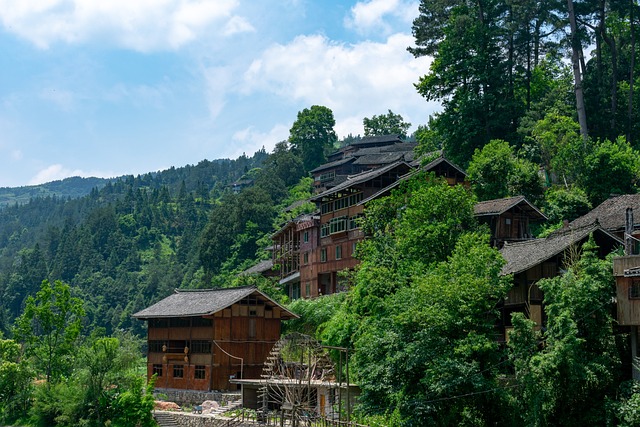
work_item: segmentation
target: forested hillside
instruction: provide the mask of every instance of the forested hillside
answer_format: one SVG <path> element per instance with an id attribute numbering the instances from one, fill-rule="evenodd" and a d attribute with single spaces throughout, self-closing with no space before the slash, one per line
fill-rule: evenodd
<path id="1" fill-rule="evenodd" d="M 41 198 L 49 196 L 65 199 L 82 197 L 88 194 L 95 188 L 99 189 L 105 186 L 111 180 L 102 178 L 90 178 L 73 177 L 37 185 L 11 188 L 7 187 L 0 188 L 0 206 L 4 206 L 16 204 L 23 204 L 34 198 Z"/>
<path id="2" fill-rule="evenodd" d="M 231 205 L 239 199 L 251 196 L 234 197 L 230 184 L 244 176 L 256 175 L 255 192 L 260 186 L 260 173 L 255 172 L 269 157 L 265 151 L 259 151 L 251 157 L 243 156 L 235 160 L 202 161 L 198 164 L 145 175 L 123 177 L 91 190 L 87 196 L 71 199 L 56 196 L 36 197 L 24 204 L 16 204 L 0 209 L 0 288 L 3 297 L 2 330 L 7 332 L 15 317 L 21 313 L 26 296 L 35 294 L 44 279 L 60 280 L 73 285 L 74 295 L 83 299 L 87 309 L 87 326 L 102 326 L 109 332 L 121 328 L 140 330 L 142 324 L 132 322 L 129 315 L 170 292 L 173 288 L 203 286 L 200 256 L 201 234 L 218 206 L 226 207 L 225 218 L 230 218 Z M 270 224 L 283 190 L 265 199 L 265 217 L 255 221 Z M 241 254 L 254 258 L 255 246 Z M 245 218 L 233 218 L 242 223 L 238 228 L 245 226 Z M 249 211 L 242 210 L 239 214 L 252 215 Z"/>

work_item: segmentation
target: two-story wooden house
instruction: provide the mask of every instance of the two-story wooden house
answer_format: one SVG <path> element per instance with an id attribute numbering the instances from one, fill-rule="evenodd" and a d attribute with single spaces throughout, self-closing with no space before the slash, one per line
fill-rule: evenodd
<path id="1" fill-rule="evenodd" d="M 275 302 L 254 286 L 223 289 L 195 290 L 180 290 L 151 306 L 134 314 L 134 317 L 148 322 L 148 333 L 147 376 L 157 375 L 156 387 L 160 388 L 210 391 L 215 390 L 229 390 L 229 378 L 259 378 L 265 361 L 274 343 L 280 339 L 282 320 L 297 318 L 295 314 Z"/>
<path id="2" fill-rule="evenodd" d="M 545 238 L 532 239 L 519 242 L 505 242 L 500 252 L 506 261 L 501 273 L 505 275 L 513 275 L 513 285 L 503 303 L 500 304 L 501 316 L 501 328 L 502 338 L 506 339 L 511 326 L 511 312 L 523 312 L 540 327 L 545 323 L 545 315 L 543 305 L 543 294 L 537 284 L 540 279 L 554 277 L 562 273 L 568 258 L 577 251 L 584 242 L 592 235 L 599 248 L 599 256 L 604 257 L 623 244 L 622 240 L 600 226 L 597 221 L 593 223 L 578 227 L 566 227 L 556 231 Z"/>
<path id="3" fill-rule="evenodd" d="M 523 196 L 516 196 L 514 197 L 504 198 L 478 202 L 474 207 L 474 214 L 478 221 L 488 225 L 491 233 L 491 242 L 493 246 L 500 248 L 507 242 L 514 242 L 518 241 L 529 240 L 533 238 L 531 227 L 533 223 L 545 221 L 547 217 Z"/>

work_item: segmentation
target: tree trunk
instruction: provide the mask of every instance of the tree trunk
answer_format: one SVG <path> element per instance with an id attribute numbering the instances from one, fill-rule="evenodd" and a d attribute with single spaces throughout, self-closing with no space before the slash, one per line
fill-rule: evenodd
<path id="1" fill-rule="evenodd" d="M 626 138 L 627 142 L 631 144 L 632 142 L 633 111 L 634 78 L 635 56 L 635 24 L 634 20 L 635 18 L 634 11 L 636 6 L 635 4 L 635 0 L 631 0 L 630 17 L 630 27 L 631 43 L 630 62 L 629 85 L 628 110 L 628 118 Z"/>
<path id="2" fill-rule="evenodd" d="M 607 33 L 606 22 L 605 1 L 601 0 L 599 13 L 600 17 L 599 27 L 599 31 L 604 41 L 609 46 L 611 57 L 611 74 L 610 87 L 611 105 L 610 128 L 608 134 L 609 138 L 615 138 L 616 126 L 617 98 L 617 84 L 618 62 L 618 53 L 615 38 Z"/>
<path id="3" fill-rule="evenodd" d="M 567 0 L 570 28 L 570 32 L 572 51 L 572 62 L 574 78 L 575 81 L 574 86 L 576 101 L 577 112 L 581 135 L 585 141 L 588 137 L 588 132 L 583 90 L 582 83 L 582 77 L 580 64 L 581 50 L 581 46 L 578 39 L 576 19 L 573 4 L 573 0 Z"/>

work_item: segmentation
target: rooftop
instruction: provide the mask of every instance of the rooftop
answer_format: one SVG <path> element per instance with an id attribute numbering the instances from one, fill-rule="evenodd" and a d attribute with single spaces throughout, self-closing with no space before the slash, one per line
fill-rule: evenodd
<path id="1" fill-rule="evenodd" d="M 517 206 L 531 215 L 540 219 L 546 219 L 545 215 L 533 205 L 523 196 L 513 196 L 515 197 L 504 198 L 478 202 L 474 207 L 474 214 L 478 216 L 499 215 Z"/>
<path id="2" fill-rule="evenodd" d="M 398 161 L 391 164 L 367 171 L 354 175 L 348 176 L 346 180 L 332 188 L 314 196 L 309 200 L 314 201 L 320 200 L 324 197 L 358 184 L 362 183 L 382 175 L 396 168 L 405 167 L 408 171 L 412 168 L 409 164 L 403 161 Z"/>
<path id="3" fill-rule="evenodd" d="M 602 227 L 610 231 L 619 230 L 624 230 L 625 227 L 626 209 L 631 208 L 636 212 L 634 224 L 634 228 L 638 227 L 640 218 L 640 194 L 630 194 L 612 197 L 606 200 L 588 213 L 576 219 L 569 224 L 570 227 L 580 227 L 598 220 Z"/>
<path id="4" fill-rule="evenodd" d="M 254 286 L 246 286 L 244 287 L 195 290 L 180 290 L 176 289 L 174 293 L 147 308 L 133 314 L 134 318 L 142 319 L 180 317 L 195 317 L 207 315 L 211 315 L 228 307 L 251 295 L 256 296 L 272 306 L 282 308 L 282 318 L 297 318 L 298 316 L 281 306 L 259 290 Z"/>
<path id="5" fill-rule="evenodd" d="M 506 261 L 501 273 L 504 275 L 520 273 L 553 257 L 561 253 L 574 244 L 580 243 L 592 233 L 599 233 L 619 244 L 623 243 L 620 239 L 606 231 L 596 222 L 579 228 L 566 228 L 559 230 L 545 238 L 535 239 L 514 243 L 506 242 L 500 252 Z"/>

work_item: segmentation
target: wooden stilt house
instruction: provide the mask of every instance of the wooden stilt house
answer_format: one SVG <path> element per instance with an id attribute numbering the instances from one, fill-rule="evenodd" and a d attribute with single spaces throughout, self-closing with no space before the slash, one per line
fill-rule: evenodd
<path id="1" fill-rule="evenodd" d="M 132 316 L 148 322 L 148 348 L 147 369 L 148 377 L 157 374 L 156 387 L 208 391 L 230 389 L 229 378 L 259 378 L 265 361 L 274 343 L 280 339 L 281 321 L 298 317 L 271 299 L 254 286 L 223 289 L 195 290 L 180 290 Z"/>

